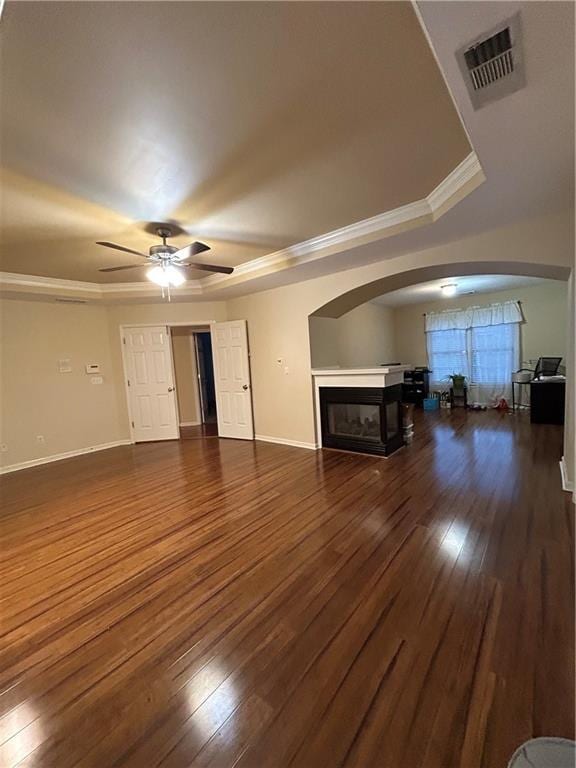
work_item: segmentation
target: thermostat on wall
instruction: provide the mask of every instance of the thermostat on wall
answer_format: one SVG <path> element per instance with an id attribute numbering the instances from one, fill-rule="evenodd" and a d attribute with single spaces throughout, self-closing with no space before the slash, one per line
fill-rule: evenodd
<path id="1" fill-rule="evenodd" d="M 100 368 L 100 364 L 86 364 L 85 368 L 87 374 L 97 374 L 101 372 Z"/>

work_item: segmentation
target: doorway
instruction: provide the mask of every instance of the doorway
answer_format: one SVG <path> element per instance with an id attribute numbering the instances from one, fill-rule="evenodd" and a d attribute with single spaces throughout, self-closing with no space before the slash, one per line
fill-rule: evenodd
<path id="1" fill-rule="evenodd" d="M 213 322 L 205 326 L 180 324 L 120 326 L 127 403 L 131 440 L 138 442 L 209 436 L 249 440 L 254 440 L 254 433 L 247 328 L 246 320 Z"/>
<path id="2" fill-rule="evenodd" d="M 212 343 L 210 331 L 193 332 L 196 359 L 198 386 L 199 392 L 200 408 L 203 424 L 217 424 L 216 399 L 213 360 Z"/>
<path id="3" fill-rule="evenodd" d="M 176 384 L 176 394 L 180 438 L 218 436 L 217 424 L 216 399 L 211 336 L 209 329 L 199 329 L 195 327 L 172 327 L 171 331 L 174 372 Z"/>

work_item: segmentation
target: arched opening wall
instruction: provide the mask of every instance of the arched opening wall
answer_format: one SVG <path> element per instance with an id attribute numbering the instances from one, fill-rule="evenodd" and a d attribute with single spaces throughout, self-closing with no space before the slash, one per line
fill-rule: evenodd
<path id="1" fill-rule="evenodd" d="M 503 229 L 495 230 L 427 250 L 403 255 L 356 268 L 230 300 L 228 304 L 229 319 L 246 318 L 249 325 L 255 425 L 256 434 L 263 439 L 314 448 L 316 442 L 310 352 L 309 317 L 315 315 L 336 317 L 385 292 L 429 279 L 455 274 L 517 274 L 567 280 L 574 265 L 573 219 L 570 214 L 534 218 Z"/>
<path id="2" fill-rule="evenodd" d="M 571 273 L 569 268 L 552 264 L 516 261 L 471 261 L 457 263 L 451 262 L 420 267 L 385 276 L 354 288 L 331 300 L 317 309 L 311 316 L 337 318 L 357 307 L 382 295 L 400 289 L 430 281 L 454 278 L 457 271 L 458 276 L 487 275 L 514 275 L 566 281 Z"/>

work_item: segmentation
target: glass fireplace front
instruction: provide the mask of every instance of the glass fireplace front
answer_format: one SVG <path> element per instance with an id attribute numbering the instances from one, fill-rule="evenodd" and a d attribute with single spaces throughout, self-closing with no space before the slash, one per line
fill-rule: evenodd
<path id="1" fill-rule="evenodd" d="M 328 403 L 328 417 L 329 433 L 335 436 L 348 437 L 354 437 L 379 443 L 381 436 L 380 407 L 375 405 L 352 403 Z"/>
<path id="2" fill-rule="evenodd" d="M 384 388 L 356 388 L 324 387 L 320 388 L 320 399 L 322 434 L 322 446 L 382 455 L 388 455 L 403 445 L 401 422 L 401 384 Z"/>

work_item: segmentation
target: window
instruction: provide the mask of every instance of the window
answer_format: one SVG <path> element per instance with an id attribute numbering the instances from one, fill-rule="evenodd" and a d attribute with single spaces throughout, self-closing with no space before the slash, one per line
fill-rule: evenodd
<path id="1" fill-rule="evenodd" d="M 450 374 L 462 374 L 466 376 L 469 389 L 469 400 L 485 404 L 491 404 L 502 397 L 509 398 L 512 372 L 518 369 L 519 361 L 519 330 L 517 322 L 460 329 L 434 330 L 427 333 L 428 361 L 432 371 L 431 378 L 434 385 L 439 389 L 447 389 L 449 385 L 448 378 Z"/>
<path id="2" fill-rule="evenodd" d="M 508 384 L 511 380 L 512 372 L 518 368 L 515 359 L 515 332 L 517 328 L 515 324 L 500 325 L 480 327 L 470 329 L 471 367 L 471 383 L 481 385 Z"/>
<path id="3" fill-rule="evenodd" d="M 466 335 L 467 331 L 462 329 L 450 329 L 427 332 L 427 339 L 429 365 L 432 371 L 432 380 L 436 383 L 443 382 L 447 387 L 449 374 L 460 373 L 469 378 L 469 373 Z"/>

